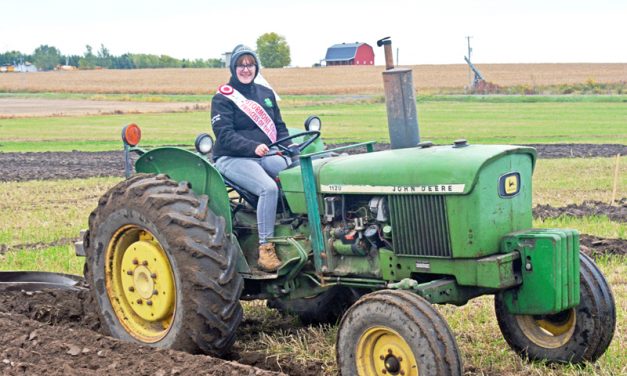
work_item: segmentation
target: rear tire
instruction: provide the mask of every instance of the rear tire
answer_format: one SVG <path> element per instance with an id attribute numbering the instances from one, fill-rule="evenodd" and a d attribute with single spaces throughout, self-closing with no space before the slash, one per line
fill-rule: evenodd
<path id="1" fill-rule="evenodd" d="M 346 312 L 339 326 L 336 346 L 338 367 L 342 375 L 403 375 L 407 376 L 426 375 L 445 376 L 462 374 L 463 367 L 458 348 L 452 332 L 446 322 L 428 301 L 408 291 L 383 290 L 363 296 Z"/>
<path id="2" fill-rule="evenodd" d="M 86 249 L 87 260 L 86 274 L 104 331 L 114 337 L 156 347 L 223 355 L 235 341 L 235 332 L 242 318 L 242 310 L 239 299 L 243 286 L 243 280 L 236 270 L 237 254 L 225 230 L 225 220 L 213 214 L 207 205 L 207 196 L 196 196 L 185 182 L 177 183 L 162 175 L 138 174 L 110 189 L 99 201 L 98 206 L 90 215 Z"/>
<path id="3" fill-rule="evenodd" d="M 502 333 L 511 348 L 524 358 L 532 360 L 546 360 L 550 362 L 569 363 L 577 364 L 586 361 L 594 362 L 607 350 L 614 334 L 616 321 L 615 302 L 610 288 L 602 274 L 594 262 L 586 255 L 580 253 L 580 303 L 577 307 L 552 315 L 515 315 L 508 313 L 500 293 L 496 295 L 495 302 L 495 308 L 497 320 Z"/>

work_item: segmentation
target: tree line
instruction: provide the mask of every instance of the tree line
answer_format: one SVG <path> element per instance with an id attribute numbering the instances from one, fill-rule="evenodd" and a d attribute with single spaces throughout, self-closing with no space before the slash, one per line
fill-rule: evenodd
<path id="1" fill-rule="evenodd" d="M 166 55 L 141 54 L 127 53 L 117 56 L 113 55 L 102 43 L 99 49 L 95 53 L 91 45 L 86 45 L 86 49 L 83 55 L 63 55 L 60 50 L 53 46 L 41 45 L 35 49 L 32 54 L 27 54 L 17 51 L 11 51 L 0 53 L 0 65 L 14 65 L 29 62 L 33 64 L 40 70 L 52 70 L 61 65 L 67 65 L 77 67 L 81 69 L 94 69 L 98 68 L 117 69 L 168 68 L 218 68 L 224 66 L 224 61 L 216 58 L 191 60 L 187 59 L 179 59 Z M 278 68 L 287 66 L 291 63 L 290 49 L 284 37 L 272 32 L 261 35 L 257 40 L 257 53 L 262 66 L 269 68 Z"/>
<path id="2" fill-rule="evenodd" d="M 101 45 L 100 49 L 94 52 L 92 47 L 87 45 L 84 55 L 64 55 L 55 46 L 41 45 L 35 49 L 32 54 L 27 54 L 17 51 L 11 51 L 0 53 L 0 65 L 9 65 L 29 62 L 33 64 L 40 70 L 46 71 L 55 69 L 58 65 L 68 65 L 84 69 L 94 69 L 98 68 L 117 69 L 167 68 L 214 68 L 221 67 L 224 63 L 219 59 L 197 59 L 193 60 L 185 59 L 179 59 L 166 55 L 140 54 L 126 53 L 119 56 L 112 55 L 105 46 Z"/>

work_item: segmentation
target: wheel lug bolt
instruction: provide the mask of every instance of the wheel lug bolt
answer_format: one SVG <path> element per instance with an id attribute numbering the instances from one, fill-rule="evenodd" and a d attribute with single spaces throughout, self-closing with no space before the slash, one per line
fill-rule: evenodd
<path id="1" fill-rule="evenodd" d="M 392 349 L 388 349 L 388 354 L 393 354 L 393 353 Z"/>
<path id="2" fill-rule="evenodd" d="M 148 263 L 145 259 L 142 263 L 143 266 L 147 266 L 148 264 Z"/>
<path id="3" fill-rule="evenodd" d="M 400 373 L 400 375 L 405 375 L 405 371 L 401 370 Z"/>
<path id="4" fill-rule="evenodd" d="M 153 295 L 158 295 L 159 291 L 158 293 L 158 290 L 154 289 L 156 290 L 153 290 Z"/>
<path id="5" fill-rule="evenodd" d="M 386 369 L 382 369 L 382 373 L 385 374 L 387 374 L 387 370 Z"/>
<path id="6" fill-rule="evenodd" d="M 150 300 L 147 300 L 146 304 L 149 306 L 152 306 L 153 304 L 154 303 Z"/>
<path id="7" fill-rule="evenodd" d="M 143 301 L 141 299 L 137 299 L 136 303 L 137 301 L 137 305 L 138 303 L 139 305 L 143 304 Z"/>
<path id="8" fill-rule="evenodd" d="M 138 265 L 138 260 L 137 259 L 133 259 L 132 262 L 133 265 Z"/>
<path id="9" fill-rule="evenodd" d="M 130 271 L 127 271 L 127 275 L 130 275 L 128 276 L 133 275 L 133 271 L 132 270 L 128 270 Z"/>
<path id="10" fill-rule="evenodd" d="M 398 358 L 399 363 L 400 361 L 401 363 L 403 359 L 400 355 Z"/>
<path id="11" fill-rule="evenodd" d="M 133 286 L 131 286 L 127 289 L 131 292 L 134 292 L 135 290 Z"/>
<path id="12" fill-rule="evenodd" d="M 384 360 L 386 358 L 382 355 L 378 358 L 380 358 L 380 360 Z"/>
<path id="13" fill-rule="evenodd" d="M 157 277 L 156 273 L 151 273 L 151 278 L 156 279 Z"/>

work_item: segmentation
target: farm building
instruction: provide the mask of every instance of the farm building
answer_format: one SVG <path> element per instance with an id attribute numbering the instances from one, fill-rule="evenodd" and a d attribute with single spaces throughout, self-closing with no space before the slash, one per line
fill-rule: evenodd
<path id="1" fill-rule="evenodd" d="M 338 65 L 374 65 L 374 52 L 372 47 L 366 43 L 361 43 L 358 42 L 354 43 L 347 43 L 337 44 L 330 47 L 327 50 L 326 56 L 324 60 L 327 66 Z"/>
<path id="2" fill-rule="evenodd" d="M 4 65 L 0 67 L 0 72 L 4 73 L 7 72 L 37 72 L 37 68 L 32 64 L 29 62 L 25 62 L 27 63 L 22 63 L 10 65 Z"/>

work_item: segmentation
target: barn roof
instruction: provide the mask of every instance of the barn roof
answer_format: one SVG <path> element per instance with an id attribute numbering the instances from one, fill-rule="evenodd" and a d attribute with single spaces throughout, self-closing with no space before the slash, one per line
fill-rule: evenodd
<path id="1" fill-rule="evenodd" d="M 366 43 L 355 42 L 357 43 L 347 43 L 337 44 L 332 46 L 328 48 L 325 58 L 326 61 L 346 61 L 355 58 L 358 47 Z"/>

